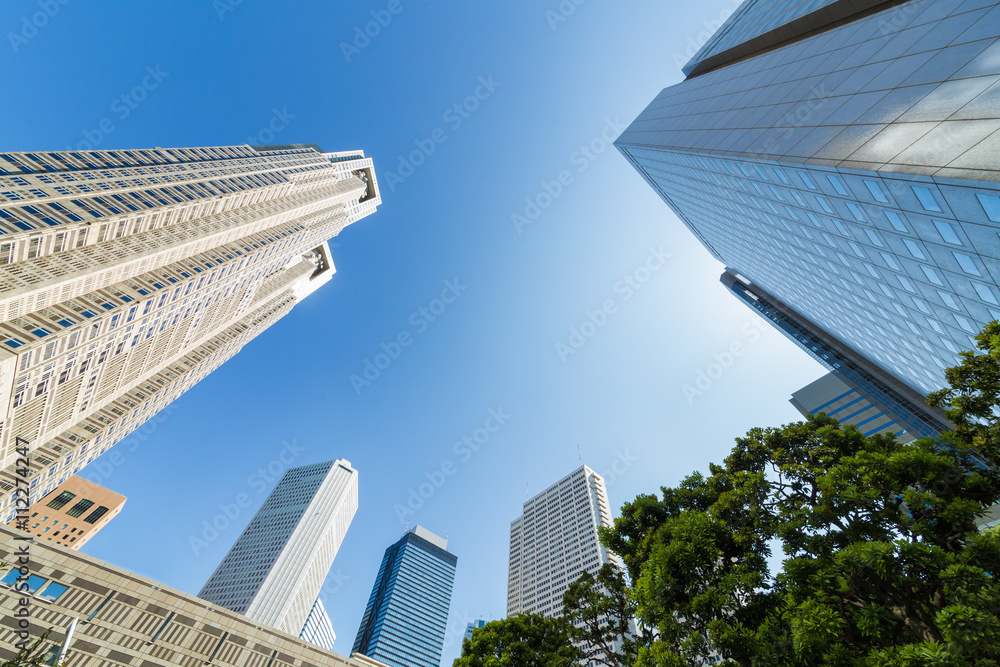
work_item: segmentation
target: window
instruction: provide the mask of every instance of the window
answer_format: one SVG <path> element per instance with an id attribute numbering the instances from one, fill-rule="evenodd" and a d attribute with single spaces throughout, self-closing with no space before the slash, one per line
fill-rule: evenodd
<path id="1" fill-rule="evenodd" d="M 64 506 L 71 500 L 76 497 L 76 494 L 66 491 L 64 491 L 46 505 L 49 507 L 58 510 Z"/>
<path id="2" fill-rule="evenodd" d="M 825 212 L 833 215 L 834 211 L 828 200 L 825 197 L 817 196 L 815 197 Z"/>
<path id="3" fill-rule="evenodd" d="M 95 523 L 109 511 L 109 508 L 102 506 L 100 506 L 96 509 L 84 519 L 84 521 L 91 524 Z"/>
<path id="4" fill-rule="evenodd" d="M 806 187 L 812 190 L 816 190 L 817 187 L 811 177 L 807 172 L 803 171 L 797 171 L 797 173 L 800 177 Z"/>
<path id="5" fill-rule="evenodd" d="M 51 582 L 44 590 L 39 593 L 38 597 L 45 601 L 52 602 L 56 601 L 63 594 L 68 590 L 68 587 L 54 582 Z"/>
<path id="6" fill-rule="evenodd" d="M 926 266 L 921 266 L 922 270 L 929 281 L 934 284 L 939 286 L 943 286 L 943 283 L 940 277 L 934 269 L 930 267 Z"/>
<path id="7" fill-rule="evenodd" d="M 987 286 L 983 284 L 972 282 L 974 288 L 982 300 L 991 304 L 998 305 L 998 302 L 991 289 Z"/>
<path id="8" fill-rule="evenodd" d="M 947 243 L 957 245 L 962 245 L 962 244 L 954 229 L 950 223 L 944 221 L 934 220 L 934 224 L 942 238 Z"/>
<path id="9" fill-rule="evenodd" d="M 972 258 L 968 255 L 955 252 L 954 255 L 959 265 L 963 271 L 969 274 L 978 276 L 981 275 Z"/>
<path id="10" fill-rule="evenodd" d="M 859 221 L 864 222 L 866 219 L 861 208 L 856 204 L 852 202 L 846 202 L 848 208 L 851 212 L 854 218 Z"/>
<path id="11" fill-rule="evenodd" d="M 913 191 L 922 207 L 927 211 L 938 212 L 942 212 L 942 210 L 934 197 L 933 193 L 927 187 L 911 186 L 912 191 Z"/>
<path id="12" fill-rule="evenodd" d="M 976 194 L 976 195 L 988 218 L 994 222 L 1000 222 L 1000 197 L 991 195 Z"/>
<path id="13" fill-rule="evenodd" d="M 877 182 L 872 180 L 864 180 L 864 183 L 875 200 L 882 203 L 888 203 L 888 199 Z"/>
<path id="14" fill-rule="evenodd" d="M 829 181 L 839 195 L 848 196 L 848 192 L 842 180 L 838 175 L 828 174 L 827 177 Z"/>
<path id="15" fill-rule="evenodd" d="M 913 241 L 909 239 L 903 239 L 904 244 L 907 248 L 913 257 L 918 258 L 916 259 L 926 260 L 926 257 L 922 251 L 919 245 Z"/>
<path id="16" fill-rule="evenodd" d="M 88 510 L 95 504 L 92 500 L 82 499 L 67 512 L 68 515 L 75 518 L 79 518 L 84 512 Z"/>

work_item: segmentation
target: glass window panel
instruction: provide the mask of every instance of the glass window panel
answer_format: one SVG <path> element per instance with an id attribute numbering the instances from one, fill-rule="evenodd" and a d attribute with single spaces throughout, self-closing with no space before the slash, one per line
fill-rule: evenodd
<path id="1" fill-rule="evenodd" d="M 933 220 L 934 224 L 942 238 L 946 243 L 957 245 L 962 245 L 960 240 L 951 224 L 945 221 Z"/>
<path id="2" fill-rule="evenodd" d="M 1000 197 L 996 196 L 977 194 L 977 197 L 987 216 L 992 222 L 1000 222 Z"/>
<path id="3" fill-rule="evenodd" d="M 888 203 L 888 199 L 882 190 L 878 182 L 866 179 L 864 182 L 867 188 L 875 200 L 882 203 Z"/>
<path id="4" fill-rule="evenodd" d="M 959 265 L 963 271 L 969 274 L 978 276 L 981 275 L 972 258 L 968 255 L 955 252 L 954 255 Z"/>
<path id="5" fill-rule="evenodd" d="M 911 188 L 924 210 L 936 212 L 942 212 L 942 210 L 934 197 L 932 192 L 927 187 L 911 186 Z"/>

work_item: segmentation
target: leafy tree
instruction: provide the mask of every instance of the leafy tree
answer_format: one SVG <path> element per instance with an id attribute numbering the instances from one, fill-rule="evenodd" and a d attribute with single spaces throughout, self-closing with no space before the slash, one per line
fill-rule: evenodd
<path id="1" fill-rule="evenodd" d="M 601 530 L 604 545 L 622 556 L 632 585 L 610 579 L 598 583 L 605 589 L 567 596 L 567 611 L 583 619 L 632 608 L 654 635 L 635 642 L 635 664 L 642 666 L 688 665 L 716 654 L 728 665 L 920 667 L 936 665 L 1000 666 L 1000 531 L 976 531 L 976 519 L 1000 497 L 1000 476 L 992 466 L 1000 463 L 1000 327 L 994 322 L 978 338 L 981 353 L 964 353 L 961 365 L 946 372 L 951 388 L 930 396 L 930 404 L 946 409 L 956 431 L 905 445 L 888 436 L 869 437 L 822 414 L 785 427 L 750 430 L 721 465 L 710 465 L 709 475 L 693 474 L 675 488 L 662 488 L 662 497 L 644 495 L 625 505 L 613 528 Z M 781 571 L 772 577 L 767 566 L 771 544 L 780 544 L 785 558 Z"/>
<path id="2" fill-rule="evenodd" d="M 573 626 L 572 636 L 575 642 L 589 648 L 583 649 L 588 661 L 613 667 L 631 667 L 637 661 L 639 648 L 653 641 L 652 633 L 641 625 L 638 629 L 634 621 L 637 611 L 637 605 L 632 595 L 624 572 L 613 564 L 604 564 L 595 576 L 585 572 L 566 590 L 563 600 L 563 615 Z"/>
<path id="3" fill-rule="evenodd" d="M 572 626 L 564 619 L 560 617 L 549 619 L 537 614 L 521 614 L 505 619 L 491 622 L 473 632 L 472 639 L 463 640 L 462 655 L 454 661 L 453 667 L 574 667 L 576 661 L 583 657 L 583 653 L 572 644 Z"/>

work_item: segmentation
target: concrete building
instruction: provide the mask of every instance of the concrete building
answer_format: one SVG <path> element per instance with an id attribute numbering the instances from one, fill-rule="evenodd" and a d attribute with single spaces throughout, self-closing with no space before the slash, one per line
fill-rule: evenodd
<path id="1" fill-rule="evenodd" d="M 78 550 L 119 513 L 126 501 L 125 497 L 101 486 L 74 475 L 61 484 L 27 509 L 28 522 L 22 524 L 22 528 L 40 540 Z M 12 527 L 16 525 L 16 520 L 9 523 Z"/>
<path id="2" fill-rule="evenodd" d="M 386 550 L 351 653 L 368 656 L 394 667 L 439 667 L 441 658 L 457 561 L 457 557 L 447 551 L 447 539 L 439 537 L 419 525 Z"/>
<path id="3" fill-rule="evenodd" d="M 889 416 L 856 390 L 832 373 L 828 373 L 820 378 L 792 394 L 790 402 L 803 416 L 811 414 L 816 415 L 822 412 L 844 424 L 854 425 L 866 436 L 879 434 L 892 435 L 902 442 L 909 442 L 916 439 Z"/>
<path id="4" fill-rule="evenodd" d="M 314 145 L 19 153 L 0 153 L 0 477 L 0 511 L 9 516 L 16 437 L 30 442 L 32 500 L 36 500 L 131 432 L 212 371 L 332 277 L 334 269 L 327 241 L 349 224 L 373 212 L 381 201 L 371 160 L 358 151 L 327 154 Z"/>
<path id="5" fill-rule="evenodd" d="M 310 611 L 299 637 L 306 641 L 317 645 L 332 652 L 336 639 L 336 635 L 321 599 L 317 598 Z"/>
<path id="6" fill-rule="evenodd" d="M 944 368 L 957 364 L 957 353 L 974 347 L 973 337 L 985 323 L 1000 318 L 1000 163 L 1000 8 L 995 1 L 746 0 L 685 67 L 686 81 L 663 90 L 615 142 L 622 154 L 714 256 L 749 285 L 762 290 L 921 396 L 944 386 Z"/>
<path id="7" fill-rule="evenodd" d="M 594 574 L 607 562 L 624 569 L 620 558 L 600 545 L 597 533 L 598 526 L 611 526 L 613 522 L 605 484 L 601 476 L 584 465 L 524 503 L 522 516 L 511 522 L 506 616 L 524 613 L 535 613 L 551 618 L 562 614 L 562 597 L 568 587 L 583 572 Z"/>
<path id="8" fill-rule="evenodd" d="M 0 560 L 15 563 L 26 545 L 30 555 L 30 571 L 19 583 L 17 569 L 0 578 L 0 660 L 13 658 L 21 641 L 30 646 L 46 631 L 52 628 L 43 649 L 58 657 L 72 625 L 74 629 L 68 642 L 68 664 L 72 667 L 107 667 L 114 664 L 141 667 L 210 665 L 221 667 L 385 667 L 382 663 L 361 656 L 347 658 L 198 598 L 81 553 L 47 543 L 25 542 L 23 533 L 0 526 Z M 19 621 L 26 620 L 26 629 Z"/>
<path id="9" fill-rule="evenodd" d="M 288 469 L 199 593 L 199 597 L 288 633 L 298 635 L 305 630 L 310 613 L 317 606 L 319 593 L 358 506 L 358 474 L 345 459 Z"/>

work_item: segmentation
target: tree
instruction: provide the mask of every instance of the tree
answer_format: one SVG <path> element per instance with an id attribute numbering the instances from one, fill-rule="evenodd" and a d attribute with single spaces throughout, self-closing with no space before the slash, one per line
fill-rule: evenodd
<path id="1" fill-rule="evenodd" d="M 637 628 L 634 622 L 638 606 L 631 595 L 624 571 L 607 562 L 599 570 L 596 577 L 585 571 L 565 592 L 563 600 L 563 615 L 573 626 L 573 641 L 588 647 L 584 650 L 587 660 L 613 667 L 632 667 L 637 659 L 639 647 L 646 645 L 653 640 L 652 632 L 642 626 Z"/>
<path id="2" fill-rule="evenodd" d="M 579 592 L 574 599 L 594 607 L 590 612 L 573 609 L 580 619 L 606 611 L 613 598 L 633 604 L 638 619 L 656 635 L 635 645 L 637 666 L 682 666 L 717 654 L 728 665 L 921 667 L 935 665 L 1000 666 L 1000 531 L 977 532 L 976 519 L 1000 498 L 1000 418 L 1000 325 L 993 323 L 978 337 L 980 352 L 963 353 L 961 365 L 946 372 L 950 388 L 930 396 L 930 404 L 946 409 L 956 431 L 903 445 L 890 436 L 867 436 L 822 414 L 781 428 L 753 429 L 740 439 L 722 465 L 710 465 L 708 475 L 694 473 L 675 488 L 662 488 L 662 497 L 643 495 L 625 505 L 613 528 L 600 532 L 603 544 L 623 557 L 632 586 L 596 596 Z M 780 572 L 772 576 L 767 565 L 771 544 L 780 544 L 785 558 Z"/>
<path id="3" fill-rule="evenodd" d="M 521 614 L 505 619 L 491 622 L 473 632 L 472 639 L 463 640 L 462 655 L 454 661 L 453 667 L 574 667 L 576 661 L 583 657 L 583 653 L 572 644 L 572 626 L 564 619 L 560 617 L 549 619 L 537 614 Z"/>

